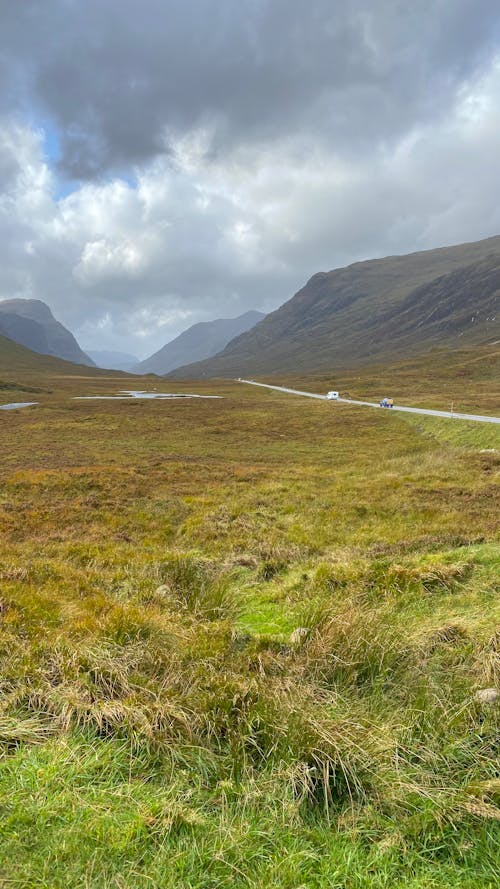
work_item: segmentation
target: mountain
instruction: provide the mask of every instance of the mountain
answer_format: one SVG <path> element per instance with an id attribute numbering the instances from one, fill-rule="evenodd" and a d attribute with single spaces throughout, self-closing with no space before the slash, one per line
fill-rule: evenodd
<path id="1" fill-rule="evenodd" d="M 86 352 L 97 366 L 101 368 L 128 371 L 138 364 L 138 358 L 133 355 L 119 351 L 107 350 L 94 350 Z"/>
<path id="2" fill-rule="evenodd" d="M 0 334 L 18 343 L 23 344 L 34 351 L 46 354 L 48 353 L 48 342 L 45 330 L 41 324 L 29 318 L 25 318 L 12 312 L 0 311 Z"/>
<path id="3" fill-rule="evenodd" d="M 79 346 L 73 334 L 55 319 L 50 309 L 44 302 L 34 299 L 8 299 L 0 302 L 0 332 L 30 349 L 75 363 L 93 366 L 94 362 Z M 15 320 L 12 316 L 16 316 L 20 320 Z"/>
<path id="4" fill-rule="evenodd" d="M 357 366 L 364 363 L 386 361 L 424 352 L 436 345 L 463 346 L 474 343 L 485 343 L 500 339 L 500 236 L 477 242 L 405 255 L 359 262 L 344 268 L 314 275 L 296 295 L 277 310 L 268 315 L 256 328 L 232 340 L 221 353 L 211 359 L 176 369 L 172 376 L 190 378 L 209 376 L 231 377 L 258 374 L 312 372 Z"/>
<path id="5" fill-rule="evenodd" d="M 236 318 L 230 319 L 220 319 L 209 322 L 201 322 L 192 326 L 151 356 L 135 366 L 134 372 L 140 374 L 153 373 L 161 375 L 189 362 L 201 360 L 217 354 L 235 337 L 253 327 L 266 316 L 262 313 L 257 311 L 249 311 Z"/>
<path id="6" fill-rule="evenodd" d="M 0 334 L 0 389 L 2 381 L 8 381 L 20 375 L 24 378 L 27 374 L 31 379 L 38 379 L 45 374 L 54 374 L 60 377 L 86 374 L 92 377 L 106 375 L 103 371 L 97 368 L 88 366 L 84 370 L 81 364 L 73 363 L 45 354 L 38 353 Z"/>

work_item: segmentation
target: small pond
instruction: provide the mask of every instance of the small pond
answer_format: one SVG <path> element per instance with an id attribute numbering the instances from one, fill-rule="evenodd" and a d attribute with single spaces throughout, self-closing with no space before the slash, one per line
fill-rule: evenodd
<path id="1" fill-rule="evenodd" d="M 78 396 L 73 400 L 121 400 L 144 399 L 168 399 L 191 398 L 216 399 L 221 396 L 207 395 L 202 395 L 186 393 L 174 393 L 150 392 L 139 390 L 121 390 L 117 395 L 104 395 Z"/>
<path id="2" fill-rule="evenodd" d="M 0 410 L 11 410 L 23 408 L 31 406 L 38 404 L 37 402 L 26 402 L 24 403 L 11 403 L 0 405 Z"/>

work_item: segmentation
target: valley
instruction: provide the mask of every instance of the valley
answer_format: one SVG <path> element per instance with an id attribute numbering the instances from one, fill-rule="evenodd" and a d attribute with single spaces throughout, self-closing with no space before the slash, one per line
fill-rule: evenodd
<path id="1" fill-rule="evenodd" d="M 85 1 L 0 2 L 0 889 L 498 889 L 500 882 L 500 217 L 500 5 L 491 0 L 427 3 L 320 0 Z"/>

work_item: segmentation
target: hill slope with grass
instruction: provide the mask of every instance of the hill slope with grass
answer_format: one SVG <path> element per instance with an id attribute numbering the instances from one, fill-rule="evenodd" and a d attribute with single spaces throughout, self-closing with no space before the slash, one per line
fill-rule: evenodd
<path id="1" fill-rule="evenodd" d="M 49 307 L 42 300 L 30 299 L 9 299 L 0 301 L 0 332 L 32 350 L 57 357 L 74 363 L 94 366 L 92 359 L 81 349 L 72 333 L 55 319 Z M 13 316 L 19 317 L 17 323 L 13 323 Z"/>
<path id="2" fill-rule="evenodd" d="M 396 256 L 362 262 L 326 273 L 317 274 L 289 301 L 268 316 L 253 330 L 235 339 L 218 355 L 211 360 L 176 369 L 175 377 L 238 376 L 302 371 L 306 373 L 390 360 L 426 351 L 436 345 L 458 346 L 500 340 L 500 236 L 483 241 L 402 256 Z"/>
<path id="3" fill-rule="evenodd" d="M 189 362 L 202 360 L 216 354 L 222 350 L 230 340 L 253 327 L 266 316 L 263 313 L 251 310 L 236 318 L 226 319 L 219 319 L 208 322 L 201 322 L 192 326 L 166 345 L 153 355 L 136 365 L 133 371 L 140 374 L 153 373 L 161 375 Z"/>
<path id="4" fill-rule="evenodd" d="M 14 377 L 22 379 L 28 378 L 32 381 L 37 376 L 43 379 L 49 376 L 59 376 L 63 377 L 82 376 L 89 379 L 106 373 L 104 371 L 94 367 L 84 366 L 33 351 L 14 341 L 0 334 L 0 380 L 8 380 Z"/>

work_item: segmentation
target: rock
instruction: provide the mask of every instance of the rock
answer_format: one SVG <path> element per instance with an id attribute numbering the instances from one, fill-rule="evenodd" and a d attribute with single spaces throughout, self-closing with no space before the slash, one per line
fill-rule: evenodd
<path id="1" fill-rule="evenodd" d="M 475 701 L 481 704 L 485 704 L 490 705 L 495 703 L 500 700 L 500 691 L 496 688 L 486 688 L 477 691 L 474 696 Z"/>
<path id="2" fill-rule="evenodd" d="M 290 643 L 293 645 L 300 645 L 308 637 L 310 633 L 310 629 L 305 627 L 297 627 L 292 633 L 290 637 Z"/>

